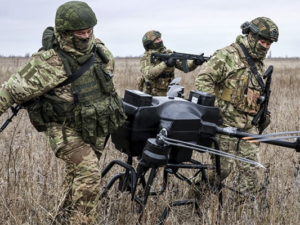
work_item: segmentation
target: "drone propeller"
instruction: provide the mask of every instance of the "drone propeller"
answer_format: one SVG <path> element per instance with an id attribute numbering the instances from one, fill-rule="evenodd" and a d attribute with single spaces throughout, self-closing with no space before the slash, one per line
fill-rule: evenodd
<path id="1" fill-rule="evenodd" d="M 170 85 L 179 85 L 180 81 L 181 81 L 181 77 L 177 77 L 171 81 Z"/>
<path id="2" fill-rule="evenodd" d="M 177 93 L 182 93 L 182 88 L 179 84 L 181 80 L 181 77 L 177 77 L 171 81 L 170 85 L 172 85 L 168 91 L 167 94 L 168 97 L 177 97 L 180 95 Z"/>
<path id="3" fill-rule="evenodd" d="M 182 92 L 182 90 L 181 86 L 177 85 L 175 85 L 171 86 L 171 87 L 167 93 L 167 96 L 170 97 L 178 97 L 178 93 L 181 92 Z"/>
<path id="4" fill-rule="evenodd" d="M 255 139 L 260 139 L 264 138 L 278 135 L 293 134 L 300 134 L 300 131 L 289 131 L 287 132 L 283 132 L 273 133 L 262 135 L 255 135 L 241 138 L 244 140 Z"/>
<path id="5" fill-rule="evenodd" d="M 263 142 L 275 140 L 291 139 L 292 138 L 300 138 L 300 136 L 283 136 L 279 137 L 271 137 L 267 138 L 253 139 L 248 139 L 247 141 L 251 143 L 259 142 Z"/>

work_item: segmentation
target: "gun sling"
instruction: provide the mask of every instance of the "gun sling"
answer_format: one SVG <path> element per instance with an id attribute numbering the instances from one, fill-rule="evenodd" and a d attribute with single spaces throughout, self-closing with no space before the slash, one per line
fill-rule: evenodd
<path id="1" fill-rule="evenodd" d="M 250 66 L 251 71 L 252 71 L 255 76 L 256 79 L 263 90 L 264 90 L 265 86 L 262 79 L 261 75 L 259 74 L 256 66 L 253 59 L 249 54 L 246 48 L 243 44 L 240 44 L 240 46 L 242 50 L 246 57 L 246 59 L 248 63 Z"/>
<path id="2" fill-rule="evenodd" d="M 68 78 L 63 82 L 57 86 L 55 87 L 57 88 L 61 87 L 73 82 L 86 72 L 93 64 L 95 60 L 96 52 L 96 45 L 94 45 L 92 50 L 93 54 L 93 56 L 81 67 L 70 77 Z"/>
<path id="3" fill-rule="evenodd" d="M 244 55 L 245 53 L 246 59 L 247 61 L 250 66 L 251 71 L 252 71 L 255 76 L 255 77 L 262 89 L 266 88 L 265 87 L 261 76 L 258 72 L 257 68 L 252 57 L 249 54 L 246 48 L 243 44 L 240 44 L 241 50 L 242 48 Z M 225 87 L 222 88 L 222 93 L 219 93 L 220 88 L 218 84 L 216 85 L 215 86 L 215 95 L 221 99 L 225 100 L 226 101 L 231 101 L 233 90 Z"/>

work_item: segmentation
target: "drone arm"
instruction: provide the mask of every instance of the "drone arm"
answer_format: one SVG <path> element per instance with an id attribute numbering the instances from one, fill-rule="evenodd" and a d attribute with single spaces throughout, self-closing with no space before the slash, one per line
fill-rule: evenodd
<path id="1" fill-rule="evenodd" d="M 249 137 L 253 136 L 254 137 L 258 135 L 256 135 L 240 131 L 239 130 L 239 129 L 232 127 L 220 128 L 222 127 L 217 127 L 217 133 L 222 134 L 224 134 L 233 137 L 241 138 L 245 137 Z M 300 152 L 300 140 L 299 138 L 294 142 L 287 141 L 281 140 L 273 140 L 265 141 L 264 143 L 272 144 L 273 145 L 296 149 L 295 150 L 298 152 Z"/>

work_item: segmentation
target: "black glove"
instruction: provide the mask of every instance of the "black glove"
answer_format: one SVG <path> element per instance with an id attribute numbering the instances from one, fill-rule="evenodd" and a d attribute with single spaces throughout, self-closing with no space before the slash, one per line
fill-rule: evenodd
<path id="1" fill-rule="evenodd" d="M 176 59 L 172 58 L 167 59 L 166 61 L 164 61 L 168 68 L 169 67 L 174 67 L 176 63 Z"/>
<path id="2" fill-rule="evenodd" d="M 198 65 L 198 66 L 203 64 L 205 62 L 199 59 L 196 59 L 192 62 L 196 65 Z"/>
<path id="3" fill-rule="evenodd" d="M 202 53 L 199 58 L 200 59 L 196 59 L 192 62 L 196 65 L 202 65 L 205 61 L 204 56 L 203 58 L 204 53 Z"/>

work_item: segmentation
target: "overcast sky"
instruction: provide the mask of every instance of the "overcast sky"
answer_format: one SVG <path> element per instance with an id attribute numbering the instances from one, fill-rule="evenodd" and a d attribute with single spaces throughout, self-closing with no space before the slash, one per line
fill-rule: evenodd
<path id="1" fill-rule="evenodd" d="M 287 0 L 283 1 L 275 0 L 200 0 L 154 0 L 150 1 L 140 0 L 86 0 L 96 14 L 98 23 L 94 30 L 96 36 L 102 40 L 115 56 L 138 56 L 143 54 L 142 37 L 149 30 L 155 29 L 162 33 L 162 38 L 166 47 L 175 51 L 196 54 L 204 52 L 208 57 L 216 50 L 231 44 L 241 32 L 240 25 L 246 21 L 250 21 L 256 17 L 263 16 L 271 18 L 279 27 L 279 41 L 271 46 L 272 57 L 300 57 L 299 41 L 300 37 L 300 0 Z M 67 1 L 61 0 L 0 0 L 0 56 L 19 55 L 23 56 L 27 53 L 31 54 L 37 51 L 41 46 L 42 33 L 47 26 L 54 26 L 55 14 L 58 7 Z"/>

